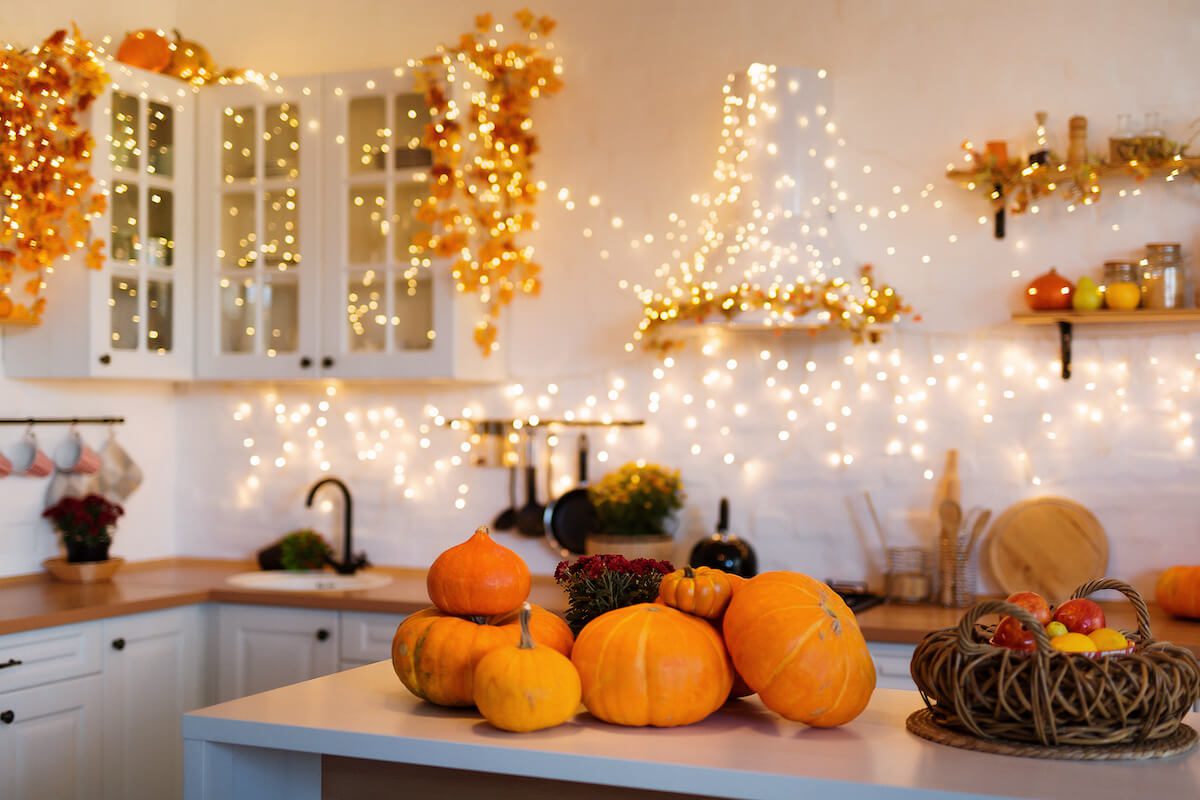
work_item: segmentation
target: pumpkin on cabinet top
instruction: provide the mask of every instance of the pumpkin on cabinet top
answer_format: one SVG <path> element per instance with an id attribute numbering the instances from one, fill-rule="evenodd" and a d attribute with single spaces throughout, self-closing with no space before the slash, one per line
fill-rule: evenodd
<path id="1" fill-rule="evenodd" d="M 516 610 L 527 599 L 531 585 L 530 571 L 522 558 L 515 552 L 493 541 L 486 527 L 480 526 L 468 540 L 445 551 L 434 561 L 427 575 L 427 589 L 431 602 L 446 614 L 465 616 L 491 616 Z"/>
<path id="2" fill-rule="evenodd" d="M 1074 287 L 1072 283 L 1052 268 L 1047 272 L 1037 277 L 1031 281 L 1026 290 L 1025 298 L 1028 306 L 1032 311 L 1068 310 L 1072 308 L 1072 298 Z"/>
<path id="3" fill-rule="evenodd" d="M 660 584 L 659 597 L 665 604 L 680 611 L 709 619 L 717 619 L 723 615 L 733 594 L 736 582 L 743 579 L 722 571 L 706 567 L 693 568 L 689 566 L 669 574 L 663 578 Z"/>
<path id="4" fill-rule="evenodd" d="M 727 610 L 723 624 L 724 638 L 736 669 L 767 707 L 784 717 L 816 727 L 832 727 L 851 721 L 865 709 L 875 687 L 876 677 L 873 661 L 853 613 L 832 589 L 820 581 L 796 572 L 767 572 L 742 583 Z"/>
<path id="5" fill-rule="evenodd" d="M 392 645 L 392 659 L 394 670 L 406 688 L 416 696 L 435 704 L 447 706 L 470 706 L 474 704 L 474 678 L 476 667 L 485 656 L 497 649 L 518 644 L 521 639 L 519 610 L 478 621 L 446 614 L 436 608 L 427 608 L 408 617 L 398 626 Z M 531 606 L 529 629 L 533 642 L 569 657 L 572 650 L 573 637 L 568 626 L 560 617 L 537 606 Z"/>
<path id="6" fill-rule="evenodd" d="M 590 621 L 582 630 L 572 652 L 572 660 L 580 674 L 583 703 L 591 714 L 606 722 L 621 725 L 667 727 L 686 725 L 703 720 L 727 701 L 733 681 L 731 665 L 721 638 L 709 622 L 658 603 L 643 603 L 612 610 Z"/>
<path id="7" fill-rule="evenodd" d="M 178 30 L 174 30 L 175 39 L 169 64 L 165 68 L 165 73 L 192 83 L 203 84 L 217 76 L 217 69 L 214 61 L 207 48 L 195 41 L 184 39 Z"/>
<path id="8" fill-rule="evenodd" d="M 1162 609 L 1173 616 L 1192 619 L 1200 619 L 1200 566 L 1172 566 L 1165 570 L 1160 576 L 1156 584 L 1156 600 Z"/>
<path id="9" fill-rule="evenodd" d="M 494 726 L 504 730 L 519 732 L 535 731 L 559 725 L 571 719 L 577 713 L 581 699 L 581 683 L 576 669 L 567 657 L 553 648 L 533 641 L 530 628 L 532 609 L 526 602 L 519 613 L 520 638 L 518 644 L 499 647 L 483 657 L 476 666 L 473 682 L 473 696 L 480 713 Z"/>
<path id="10" fill-rule="evenodd" d="M 127 33 L 117 50 L 116 59 L 121 63 L 154 72 L 161 72 L 168 66 L 172 57 L 172 48 L 164 33 L 153 29 L 143 29 Z"/>

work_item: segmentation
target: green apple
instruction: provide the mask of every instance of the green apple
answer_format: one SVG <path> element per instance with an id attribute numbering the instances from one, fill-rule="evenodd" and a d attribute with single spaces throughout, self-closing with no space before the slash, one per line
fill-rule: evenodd
<path id="1" fill-rule="evenodd" d="M 1062 622 L 1056 621 L 1052 621 L 1046 625 L 1046 633 L 1052 638 L 1066 634 L 1068 631 L 1067 627 Z"/>
<path id="2" fill-rule="evenodd" d="M 1098 286 L 1091 278 L 1083 277 L 1077 283 L 1072 299 L 1074 309 L 1080 311 L 1094 311 L 1102 307 L 1103 297 Z"/>

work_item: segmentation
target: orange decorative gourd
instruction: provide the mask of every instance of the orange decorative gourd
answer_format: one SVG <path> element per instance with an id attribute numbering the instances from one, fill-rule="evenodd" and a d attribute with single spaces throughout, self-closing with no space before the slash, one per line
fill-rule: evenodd
<path id="1" fill-rule="evenodd" d="M 519 612 L 520 639 L 518 643 L 497 648 L 483 657 L 476 667 L 473 682 L 473 696 L 480 713 L 493 725 L 504 730 L 519 732 L 539 730 L 559 725 L 571 719 L 577 712 L 581 699 L 581 685 L 577 670 L 566 656 L 550 647 L 536 643 L 530 634 L 531 606 L 527 602 Z"/>
<path id="2" fill-rule="evenodd" d="M 168 66 L 172 57 L 172 49 L 170 43 L 161 31 L 150 29 L 141 29 L 127 34 L 122 41 L 115 57 L 121 63 L 155 72 L 161 72 Z"/>
<path id="3" fill-rule="evenodd" d="M 216 77 L 217 71 L 215 64 L 208 50 L 197 42 L 184 39 L 178 30 L 174 30 L 176 39 L 172 46 L 173 50 L 169 63 L 164 71 L 170 75 L 192 83 L 202 84 Z"/>
<path id="4" fill-rule="evenodd" d="M 657 603 L 645 603 L 612 610 L 590 621 L 580 633 L 571 656 L 581 678 L 583 703 L 591 714 L 606 722 L 622 725 L 668 727 L 700 722 L 727 701 L 732 683 L 732 671 L 722 639 L 708 622 Z"/>
<path id="5" fill-rule="evenodd" d="M 1029 308 L 1034 311 L 1063 310 L 1072 308 L 1072 298 L 1074 287 L 1072 283 L 1060 275 L 1054 268 L 1037 277 L 1027 286 L 1025 298 Z"/>
<path id="6" fill-rule="evenodd" d="M 445 551 L 434 561 L 427 575 L 427 588 L 430 599 L 439 609 L 448 614 L 467 616 L 491 616 L 515 610 L 527 599 L 532 584 L 528 567 L 518 554 L 492 540 L 486 527 L 479 527 L 467 541 Z"/>
<path id="7" fill-rule="evenodd" d="M 1200 619 L 1200 566 L 1172 566 L 1163 572 L 1156 583 L 1156 600 L 1163 610 L 1174 616 L 1195 619 Z"/>
<path id="8" fill-rule="evenodd" d="M 689 566 L 664 576 L 660 584 L 659 597 L 667 605 L 684 612 L 709 619 L 717 619 L 723 614 L 732 596 L 734 588 L 730 575 L 720 570 L 705 567 L 693 568 Z"/>
<path id="9" fill-rule="evenodd" d="M 853 613 L 833 590 L 818 580 L 793 572 L 767 572 L 741 584 L 726 613 L 723 624 L 724 638 L 736 669 L 767 707 L 787 718 L 817 727 L 838 726 L 856 718 L 865 708 L 875 687 L 875 667 Z"/>
<path id="10" fill-rule="evenodd" d="M 486 655 L 499 648 L 517 644 L 521 639 L 518 611 L 478 621 L 448 615 L 435 608 L 427 608 L 408 617 L 398 626 L 392 645 L 393 667 L 401 681 L 413 694 L 435 704 L 449 706 L 470 706 L 474 704 L 473 682 L 476 667 Z M 567 656 L 571 653 L 573 638 L 569 628 L 561 618 L 537 606 L 531 606 L 530 632 L 534 641 Z"/>

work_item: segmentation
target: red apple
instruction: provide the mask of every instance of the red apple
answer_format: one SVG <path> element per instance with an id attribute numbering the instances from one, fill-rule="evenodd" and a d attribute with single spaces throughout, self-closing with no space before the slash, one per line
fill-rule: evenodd
<path id="1" fill-rule="evenodd" d="M 1032 632 L 1025 628 L 1017 618 L 1010 616 L 1005 616 L 1001 620 L 994 633 L 990 643 L 995 646 L 1024 651 L 1031 651 L 1036 649 L 1036 641 Z"/>
<path id="2" fill-rule="evenodd" d="M 1087 635 L 1097 629 L 1106 627 L 1106 621 L 1103 609 L 1095 602 L 1086 598 L 1076 598 L 1065 602 L 1056 609 L 1053 619 L 1065 625 L 1068 631 Z"/>
<path id="3" fill-rule="evenodd" d="M 1044 626 L 1051 621 L 1051 612 L 1047 601 L 1037 593 L 1028 591 L 1012 593 L 1006 598 L 1006 602 L 1016 605 L 1030 612 L 1038 622 Z"/>

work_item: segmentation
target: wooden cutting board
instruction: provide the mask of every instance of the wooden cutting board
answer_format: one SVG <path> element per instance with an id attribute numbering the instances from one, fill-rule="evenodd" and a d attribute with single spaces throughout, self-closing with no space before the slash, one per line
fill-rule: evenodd
<path id="1" fill-rule="evenodd" d="M 1109 557 L 1109 544 L 1105 531 L 1094 515 L 1079 503 L 1063 498 L 1048 496 L 1021 501 L 1006 509 L 993 524 L 988 537 L 988 561 L 996 581 L 1006 593 L 1028 590 L 1038 592 L 1052 604 L 1062 603 L 1080 584 L 1105 576 Z"/>

